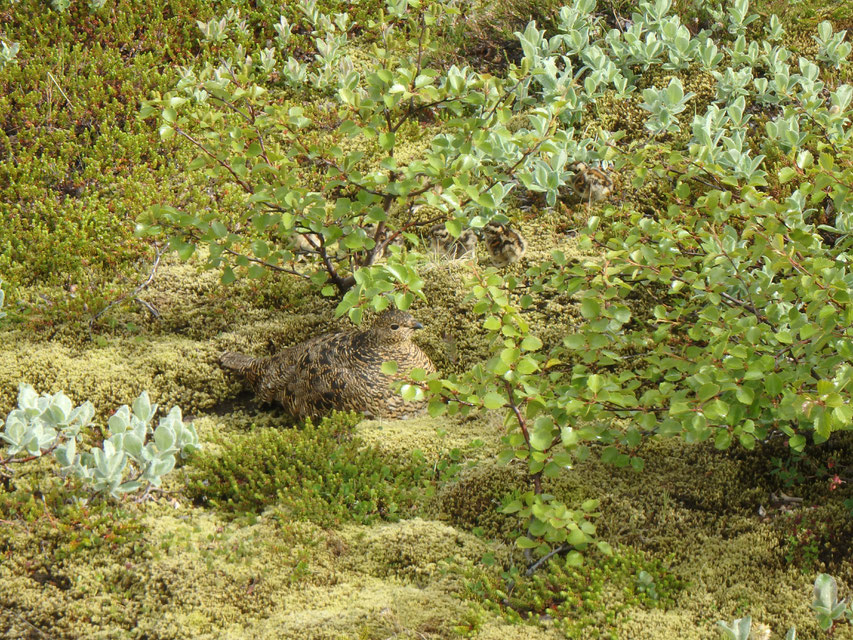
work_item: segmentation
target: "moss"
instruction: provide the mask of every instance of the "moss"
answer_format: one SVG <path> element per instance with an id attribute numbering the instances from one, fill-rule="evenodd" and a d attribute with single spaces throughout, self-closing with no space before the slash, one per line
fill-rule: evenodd
<path id="1" fill-rule="evenodd" d="M 15 475 L 4 479 L 3 489 L 0 493 L 0 519 L 5 524 L 0 530 L 0 556 L 15 557 L 22 555 L 28 558 L 28 571 L 34 580 L 59 586 L 67 584 L 67 577 L 53 574 L 52 567 L 66 558 L 79 556 L 84 558 L 93 553 L 102 552 L 116 553 L 125 548 L 137 549 L 146 529 L 135 518 L 134 510 L 122 507 L 117 508 L 106 500 L 97 498 L 89 502 L 83 498 L 86 494 L 72 481 L 64 481 L 58 477 L 56 467 L 49 458 L 27 463 L 25 469 L 18 468 Z"/>
<path id="2" fill-rule="evenodd" d="M 519 468 L 500 465 L 492 460 L 485 460 L 474 467 L 461 472 L 458 479 L 442 487 L 437 494 L 437 507 L 442 515 L 455 525 L 467 529 L 481 529 L 487 537 L 510 540 L 520 532 L 518 519 L 501 514 L 497 510 L 505 496 L 528 484 L 525 474 Z"/>
<path id="3" fill-rule="evenodd" d="M 186 414 L 213 407 L 225 397 L 229 386 L 215 362 L 221 350 L 211 343 L 199 343 L 176 335 L 142 342 L 113 339 L 103 341 L 104 346 L 72 346 L 54 342 L 32 342 L 18 332 L 4 332 L 0 337 L 3 346 L 0 358 L 0 411 L 6 413 L 17 404 L 17 387 L 20 382 L 29 382 L 40 392 L 55 392 L 63 389 L 77 404 L 87 400 L 93 402 L 99 418 L 104 419 L 122 404 L 129 404 L 141 391 L 148 389 L 152 400 L 167 408 L 178 404 Z"/>
<path id="4" fill-rule="evenodd" d="M 363 420 L 357 426 L 357 432 L 364 441 L 400 459 L 408 459 L 413 451 L 420 451 L 427 462 L 432 463 L 454 450 L 460 451 L 465 458 L 484 458 L 495 454 L 497 449 L 497 436 L 501 431 L 499 424 L 490 416 L 464 418 L 460 416 L 449 418 L 434 418 L 424 415 L 403 420 Z"/>
<path id="5" fill-rule="evenodd" d="M 538 626 L 555 626 L 571 637 L 612 638 L 620 637 L 616 632 L 621 622 L 630 619 L 631 612 L 637 609 L 659 608 L 666 609 L 672 607 L 675 599 L 685 586 L 685 582 L 673 576 L 661 562 L 629 548 L 619 548 L 613 556 L 589 554 L 581 566 L 570 566 L 564 558 L 554 557 L 531 575 L 522 574 L 516 568 L 506 571 L 497 566 L 487 569 L 467 568 L 466 594 L 490 611 L 498 613 L 508 620 Z"/>
<path id="6" fill-rule="evenodd" d="M 483 540 L 442 523 L 417 518 L 373 527 L 361 527 L 349 526 L 342 529 L 340 534 L 348 551 L 345 564 L 361 573 L 382 577 L 394 576 L 408 582 L 413 582 L 422 587 L 429 585 L 441 585 L 444 589 L 457 590 L 446 584 L 446 567 L 459 562 L 479 561 L 491 548 Z"/>
<path id="7" fill-rule="evenodd" d="M 150 532 L 150 549 L 117 565 L 111 557 L 97 556 L 79 564 L 66 564 L 56 570 L 74 577 L 69 588 L 43 588 L 30 580 L 9 575 L 10 565 L 0 566 L 0 578 L 15 591 L 0 591 L 0 622 L 5 629 L 48 628 L 54 638 L 69 638 L 89 635 L 124 636 L 131 631 L 151 638 L 278 637 L 323 638 L 359 637 L 384 638 L 393 633 L 419 634 L 423 637 L 449 637 L 455 620 L 464 616 L 467 606 L 433 584 L 422 588 L 398 579 L 381 579 L 353 572 L 338 537 L 307 524 L 276 524 L 264 516 L 253 523 L 225 523 L 212 513 L 187 521 L 176 519 L 174 509 L 152 506 L 144 521 Z M 415 520 L 410 526 L 400 522 L 399 531 L 437 531 L 437 536 L 421 543 L 416 534 L 403 544 L 426 548 L 441 540 L 455 548 L 464 536 L 435 524 Z M 476 552 L 476 541 L 462 544 L 469 554 Z M 372 538 L 381 546 L 381 535 Z"/>

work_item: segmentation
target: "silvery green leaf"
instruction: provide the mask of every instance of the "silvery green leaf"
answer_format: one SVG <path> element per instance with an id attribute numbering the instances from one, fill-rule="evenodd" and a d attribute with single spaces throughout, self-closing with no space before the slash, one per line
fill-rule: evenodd
<path id="1" fill-rule="evenodd" d="M 137 461 L 142 461 L 142 455 L 143 439 L 133 432 L 129 432 L 124 435 L 124 450 Z"/>
<path id="2" fill-rule="evenodd" d="M 127 405 L 123 405 L 109 418 L 108 425 L 110 432 L 114 434 L 122 433 L 127 430 L 130 424 L 130 410 Z"/>
<path id="3" fill-rule="evenodd" d="M 121 475 L 127 463 L 127 456 L 123 451 L 114 453 L 110 458 L 108 462 L 108 475 L 114 478 Z"/>
<path id="4" fill-rule="evenodd" d="M 149 395 L 147 390 L 142 392 L 134 402 L 133 405 L 133 414 L 143 422 L 147 423 L 155 413 L 157 405 L 151 405 Z"/>
<path id="5" fill-rule="evenodd" d="M 158 477 L 166 474 L 173 470 L 175 465 L 176 460 L 174 455 L 169 455 L 167 456 L 153 461 L 152 466 L 153 474 L 151 475 Z"/>
<path id="6" fill-rule="evenodd" d="M 121 493 L 126 493 L 138 490 L 142 485 L 141 481 L 136 480 L 132 480 L 134 481 L 129 481 L 122 484 L 116 490 Z"/>
<path id="7" fill-rule="evenodd" d="M 23 442 L 19 441 L 14 443 L 10 443 L 7 447 L 7 453 L 8 457 L 12 457 L 21 452 L 24 448 Z"/>
<path id="8" fill-rule="evenodd" d="M 718 629 L 727 640 L 749 640 L 749 636 L 751 625 L 751 617 L 747 616 L 743 618 L 734 620 L 731 624 L 721 621 L 716 622 Z"/>
<path id="9" fill-rule="evenodd" d="M 92 448 L 91 453 L 93 460 L 95 469 L 101 472 L 101 474 L 105 474 L 107 469 L 106 457 L 103 450 L 96 448 Z"/>
<path id="10" fill-rule="evenodd" d="M 30 431 L 24 447 L 29 455 L 34 456 L 41 456 L 41 450 L 39 434 L 36 432 Z"/>
<path id="11" fill-rule="evenodd" d="M 143 442 L 144 442 L 148 434 L 148 427 L 142 423 L 137 420 L 131 426 L 131 430 L 134 435 Z"/>
<path id="12" fill-rule="evenodd" d="M 67 419 L 67 414 L 62 406 L 52 403 L 42 415 L 41 418 L 46 424 L 57 427 L 65 424 Z"/>
<path id="13" fill-rule="evenodd" d="M 116 441 L 112 438 L 111 438 L 104 441 L 102 445 L 102 449 L 105 456 L 108 458 L 112 457 L 116 452 Z"/>
<path id="14" fill-rule="evenodd" d="M 18 404 L 19 408 L 24 410 L 29 409 L 34 409 L 37 407 L 38 395 L 31 385 L 23 383 L 19 385 Z"/>
<path id="15" fill-rule="evenodd" d="M 55 452 L 55 456 L 61 467 L 67 468 L 73 466 L 76 455 L 76 439 L 69 439 L 65 444 L 58 446 Z"/>
<path id="16" fill-rule="evenodd" d="M 183 425 L 180 442 L 181 450 L 181 456 L 185 457 L 194 452 L 200 449 L 198 435 L 193 423 Z"/>
<path id="17" fill-rule="evenodd" d="M 68 421 L 71 422 L 77 422 L 78 428 L 84 428 L 90 424 L 94 416 L 95 412 L 93 404 L 89 401 L 86 401 L 71 412 Z"/>
<path id="18" fill-rule="evenodd" d="M 147 463 L 157 458 L 158 454 L 158 450 L 154 443 L 150 442 L 145 444 L 140 453 L 140 457 L 143 462 Z"/>
<path id="19" fill-rule="evenodd" d="M 95 477 L 108 481 L 120 475 L 126 463 L 126 456 L 124 452 L 112 453 L 107 455 L 101 450 L 96 449 L 92 451 L 96 457 Z"/>
<path id="20" fill-rule="evenodd" d="M 80 478 L 84 480 L 91 480 L 93 477 L 93 470 L 89 467 L 82 465 L 79 460 L 78 460 L 74 466 L 74 473 Z"/>
<path id="21" fill-rule="evenodd" d="M 26 424 L 29 420 L 26 412 L 20 409 L 14 409 L 8 414 L 5 422 L 7 425 L 13 422 L 22 424 Z"/>
<path id="22" fill-rule="evenodd" d="M 5 424 L 4 431 L 0 433 L 0 437 L 9 442 L 19 442 L 27 427 L 27 422 L 23 413 L 18 410 L 13 410 L 7 417 Z"/>
<path id="23" fill-rule="evenodd" d="M 61 413 L 65 420 L 72 412 L 73 408 L 73 404 L 70 398 L 61 391 L 60 391 L 52 396 L 52 403 Z"/>
<path id="24" fill-rule="evenodd" d="M 182 422 L 182 413 L 180 407 L 176 406 L 172 407 L 166 417 L 166 419 L 170 421 L 170 423 L 178 422 Z"/>
<path id="25" fill-rule="evenodd" d="M 170 451 L 174 448 L 176 440 L 175 433 L 171 426 L 161 423 L 154 432 L 154 440 L 160 452 L 166 452 Z"/>
<path id="26" fill-rule="evenodd" d="M 16 454 L 20 449 L 20 443 L 25 430 L 23 426 L 18 427 L 16 424 L 16 428 L 11 429 L 7 428 L 5 432 L 0 432 L 0 439 L 9 444 L 10 455 Z M 13 447 L 18 449 L 12 451 Z"/>
<path id="27" fill-rule="evenodd" d="M 96 465 L 96 461 L 95 457 L 92 452 L 98 449 L 93 449 L 88 452 L 82 452 L 80 455 L 79 464 L 87 469 L 92 469 Z"/>
<path id="28" fill-rule="evenodd" d="M 834 578 L 828 574 L 821 573 L 817 577 L 814 583 L 814 600 L 812 607 L 822 607 L 829 609 L 833 608 L 837 602 L 837 584 Z"/>

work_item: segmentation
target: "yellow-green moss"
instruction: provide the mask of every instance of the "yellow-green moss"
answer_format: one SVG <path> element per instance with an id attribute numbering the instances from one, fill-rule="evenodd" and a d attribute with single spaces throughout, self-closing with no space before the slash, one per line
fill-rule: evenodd
<path id="1" fill-rule="evenodd" d="M 499 436 L 504 432 L 500 422 L 495 420 L 493 415 L 449 418 L 445 417 L 434 418 L 424 415 L 403 420 L 364 420 L 357 425 L 357 433 L 368 443 L 376 446 L 400 459 L 409 459 L 413 451 L 418 450 L 423 454 L 426 460 L 432 462 L 455 448 L 465 452 L 466 457 L 487 457 L 496 454 Z"/>
<path id="2" fill-rule="evenodd" d="M 472 535 L 443 523 L 417 518 L 373 527 L 349 526 L 341 529 L 340 534 L 348 551 L 345 555 L 347 565 L 361 573 L 382 577 L 392 576 L 424 586 L 441 584 L 446 589 L 442 566 L 452 563 L 467 561 L 479 561 L 490 549 L 489 545 Z"/>

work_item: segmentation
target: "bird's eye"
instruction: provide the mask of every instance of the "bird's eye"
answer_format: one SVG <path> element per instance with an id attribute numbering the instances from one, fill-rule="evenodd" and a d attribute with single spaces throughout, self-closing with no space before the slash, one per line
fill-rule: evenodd
<path id="1" fill-rule="evenodd" d="M 392 330 L 396 330 L 399 329 L 399 325 L 397 324 L 392 324 L 391 327 Z"/>

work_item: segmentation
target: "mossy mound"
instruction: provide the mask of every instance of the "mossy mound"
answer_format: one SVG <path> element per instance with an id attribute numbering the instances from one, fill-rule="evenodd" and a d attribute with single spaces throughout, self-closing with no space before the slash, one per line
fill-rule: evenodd
<path id="1" fill-rule="evenodd" d="M 495 416 L 447 417 L 431 417 L 424 415 L 403 420 L 363 420 L 357 426 L 357 432 L 364 441 L 378 447 L 399 459 L 410 459 L 413 451 L 419 451 L 427 462 L 432 463 L 454 450 L 459 450 L 465 458 L 477 458 L 488 457 L 497 452 L 499 436 L 503 434 L 503 428 Z"/>
<path id="2" fill-rule="evenodd" d="M 374 527 L 345 527 L 340 533 L 349 550 L 348 557 L 353 567 L 364 573 L 380 577 L 394 576 L 421 586 L 442 584 L 444 589 L 449 587 L 442 578 L 442 566 L 467 561 L 478 561 L 488 552 L 493 551 L 484 541 L 441 522 L 431 522 L 417 518 L 410 520 L 385 524 Z"/>
<path id="3" fill-rule="evenodd" d="M 105 418 L 122 404 L 129 404 L 144 390 L 148 390 L 153 400 L 165 408 L 177 405 L 187 414 L 211 408 L 228 396 L 229 384 L 215 362 L 221 350 L 211 343 L 200 343 L 175 335 L 140 342 L 112 339 L 103 345 L 70 346 L 57 342 L 35 342 L 12 332 L 5 332 L 0 339 L 0 412 L 6 413 L 16 406 L 18 383 L 27 382 L 41 393 L 65 391 L 77 404 L 89 399 L 94 405 L 99 418 Z"/>
<path id="4" fill-rule="evenodd" d="M 384 638 L 393 633 L 432 638 L 449 637 L 457 620 L 464 617 L 469 606 L 449 592 L 444 583 L 414 585 L 400 574 L 399 558 L 380 553 L 384 543 L 396 540 L 400 549 L 407 549 L 423 571 L 433 571 L 429 563 L 459 555 L 474 557 L 481 551 L 482 543 L 441 524 L 417 520 L 372 532 L 366 544 L 377 552 L 369 555 L 370 571 L 352 569 L 361 564 L 358 528 L 346 529 L 341 536 L 304 523 L 281 523 L 264 516 L 251 523 L 226 523 L 212 513 L 191 516 L 184 506 L 148 505 L 142 520 L 149 532 L 144 550 L 123 555 L 120 563 L 116 555 L 97 553 L 70 557 L 52 567 L 52 581 L 37 582 L 25 567 L 39 552 L 27 553 L 24 542 L 12 561 L 0 566 L 0 578 L 5 586 L 0 596 L 0 625 L 15 637 L 27 637 L 34 629 L 49 629 L 52 638 L 94 637 L 203 638 L 241 637 Z M 388 578 L 371 577 L 372 572 Z"/>

